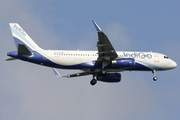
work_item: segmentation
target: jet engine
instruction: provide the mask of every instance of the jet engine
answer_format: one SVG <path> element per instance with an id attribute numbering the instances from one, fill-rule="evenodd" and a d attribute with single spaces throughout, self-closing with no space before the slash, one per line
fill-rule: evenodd
<path id="1" fill-rule="evenodd" d="M 104 82 L 120 82 L 121 80 L 121 74 L 119 73 L 109 73 L 107 74 L 102 74 L 97 76 L 97 80 Z"/>
<path id="2" fill-rule="evenodd" d="M 134 58 L 120 58 L 122 59 L 117 59 L 112 61 L 112 65 L 118 67 L 134 67 L 135 66 L 135 62 Z"/>

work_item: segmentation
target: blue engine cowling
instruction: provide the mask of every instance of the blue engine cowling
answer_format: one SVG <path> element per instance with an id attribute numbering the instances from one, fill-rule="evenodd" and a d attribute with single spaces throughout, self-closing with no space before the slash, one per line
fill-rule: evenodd
<path id="1" fill-rule="evenodd" d="M 118 67 L 134 67 L 135 66 L 135 62 L 134 58 L 120 58 L 122 59 L 117 59 L 112 61 L 112 65 Z"/>
<path id="2" fill-rule="evenodd" d="M 104 82 L 120 82 L 121 80 L 121 74 L 119 73 L 109 73 L 107 74 L 102 74 L 97 76 L 97 80 Z"/>

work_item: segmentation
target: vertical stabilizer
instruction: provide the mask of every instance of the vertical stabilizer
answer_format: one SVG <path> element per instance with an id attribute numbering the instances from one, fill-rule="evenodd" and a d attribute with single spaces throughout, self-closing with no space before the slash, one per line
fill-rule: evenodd
<path id="1" fill-rule="evenodd" d="M 31 50 L 41 50 L 41 49 L 29 36 L 20 26 L 18 23 L 9 23 L 13 37 L 16 45 L 17 50 L 18 50 L 18 46 L 19 44 L 23 44 Z"/>

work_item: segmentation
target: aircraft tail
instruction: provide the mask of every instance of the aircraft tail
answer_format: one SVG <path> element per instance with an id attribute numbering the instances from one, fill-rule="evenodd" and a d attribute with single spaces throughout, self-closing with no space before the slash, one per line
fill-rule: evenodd
<path id="1" fill-rule="evenodd" d="M 26 49 L 25 47 L 27 47 L 30 51 L 32 50 L 36 50 L 34 51 L 38 50 L 42 50 L 29 36 L 20 26 L 18 23 L 9 23 L 11 30 L 15 43 L 16 47 L 18 51 L 23 48 Z M 27 50 L 26 51 L 27 53 Z"/>

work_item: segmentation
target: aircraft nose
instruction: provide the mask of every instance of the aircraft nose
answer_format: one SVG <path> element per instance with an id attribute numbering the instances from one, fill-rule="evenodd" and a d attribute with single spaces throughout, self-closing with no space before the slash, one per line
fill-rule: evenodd
<path id="1" fill-rule="evenodd" d="M 176 62 L 172 60 L 171 63 L 171 67 L 172 69 L 177 67 L 177 63 Z"/>
<path id="2" fill-rule="evenodd" d="M 173 69 L 177 67 L 177 63 L 174 61 L 170 59 L 169 60 L 166 65 L 166 69 Z"/>

